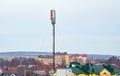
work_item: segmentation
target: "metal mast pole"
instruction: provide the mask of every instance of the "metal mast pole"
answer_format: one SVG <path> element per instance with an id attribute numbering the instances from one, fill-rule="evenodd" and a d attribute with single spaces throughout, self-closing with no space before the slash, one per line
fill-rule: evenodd
<path id="1" fill-rule="evenodd" d="M 53 23 L 53 70 L 55 70 L 55 25 Z"/>
<path id="2" fill-rule="evenodd" d="M 51 10 L 51 21 L 53 28 L 53 69 L 55 72 L 55 26 L 56 20 L 55 22 L 56 16 L 55 18 L 56 14 L 55 16 L 55 10 Z"/>

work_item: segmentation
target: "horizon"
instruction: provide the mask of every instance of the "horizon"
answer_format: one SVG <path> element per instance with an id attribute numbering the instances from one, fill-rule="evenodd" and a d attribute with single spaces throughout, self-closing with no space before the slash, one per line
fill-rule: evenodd
<path id="1" fill-rule="evenodd" d="M 84 0 L 35 0 L 18 0 L 20 1 L 12 0 L 1 0 L 0 3 L 0 52 L 15 52 L 19 50 L 24 51 L 30 51 L 34 50 L 38 52 L 40 51 L 43 52 L 47 51 L 52 52 L 52 27 L 50 19 L 50 10 L 55 8 L 56 12 L 56 52 L 63 52 L 65 51 L 69 53 L 77 53 L 100 54 L 115 55 L 119 56 L 120 54 L 120 29 L 119 31 L 120 25 L 120 0 L 99 0 L 101 1 L 92 0 L 88 1 Z"/>
<path id="2" fill-rule="evenodd" d="M 44 52 L 40 52 L 36 51 L 37 52 L 33 51 L 12 51 L 8 52 L 0 52 L 0 54 L 5 53 L 51 53 L 52 55 L 52 52 L 46 52 L 48 51 Z M 120 56 L 120 55 L 114 55 L 110 54 L 112 55 L 106 54 L 96 54 L 88 53 L 90 54 L 86 53 L 68 53 L 67 51 L 67 54 L 80 54 L 93 55 L 104 55 L 108 56 L 106 55 L 111 56 Z M 61 52 L 59 53 L 63 53 L 65 52 Z"/>

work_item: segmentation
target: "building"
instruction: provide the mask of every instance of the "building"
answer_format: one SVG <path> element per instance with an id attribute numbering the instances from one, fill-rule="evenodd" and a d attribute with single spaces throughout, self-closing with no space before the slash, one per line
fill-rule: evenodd
<path id="1" fill-rule="evenodd" d="M 69 63 L 69 56 L 66 52 L 64 53 L 57 52 L 55 55 L 55 60 L 56 64 L 61 65 L 61 64 L 64 65 L 68 65 Z"/>
<path id="2" fill-rule="evenodd" d="M 77 62 L 82 64 L 83 65 L 87 63 L 87 55 L 85 54 L 73 54 L 69 56 L 69 61 L 72 62 Z"/>
<path id="3" fill-rule="evenodd" d="M 58 65 L 64 65 L 64 66 L 68 64 L 69 64 L 69 56 L 66 52 L 64 53 L 57 52 L 56 54 L 55 52 L 55 64 Z M 38 55 L 37 61 L 38 59 L 39 63 L 48 65 L 52 63 L 53 63 L 53 56 L 51 55 L 44 55 L 46 56 L 41 55 L 39 57 Z"/>
<path id="4" fill-rule="evenodd" d="M 120 75 L 120 70 L 117 69 L 112 67 L 111 65 L 97 65 L 91 64 L 81 65 L 81 64 L 77 62 L 73 62 L 71 63 L 65 67 L 68 68 L 72 69 L 73 75 L 71 76 L 116 76 Z"/>
<path id="5" fill-rule="evenodd" d="M 2 76 L 23 76 L 23 74 L 19 73 L 3 73 Z"/>
<path id="6" fill-rule="evenodd" d="M 39 63 L 49 65 L 51 62 L 52 64 L 52 56 L 51 55 L 47 55 L 43 56 L 45 55 L 40 55 L 39 57 L 38 55 L 37 61 L 38 59 Z"/>

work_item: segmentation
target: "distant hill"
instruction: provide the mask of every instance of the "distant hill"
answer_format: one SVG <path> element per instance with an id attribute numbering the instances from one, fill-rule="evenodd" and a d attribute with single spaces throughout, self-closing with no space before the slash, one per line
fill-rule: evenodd
<path id="1" fill-rule="evenodd" d="M 15 57 L 21 57 L 32 58 L 36 58 L 40 55 L 52 55 L 52 53 L 50 52 L 3 52 L 5 53 L 0 53 L 0 58 L 2 58 L 10 60 Z"/>
<path id="2" fill-rule="evenodd" d="M 27 58 L 31 57 L 32 58 L 36 58 L 40 55 L 52 55 L 52 52 L 3 52 L 5 53 L 0 53 L 0 58 L 6 59 L 10 60 L 15 57 L 25 57 Z M 88 58 L 101 59 L 108 59 L 114 55 L 103 55 L 91 54 L 87 54 L 88 56 Z M 120 60 L 120 56 L 115 56 L 118 57 Z"/>
<path id="3" fill-rule="evenodd" d="M 115 55 L 105 55 L 93 54 L 88 54 L 88 58 L 99 59 L 108 59 L 113 56 Z M 114 56 L 116 57 L 120 59 L 120 56 Z"/>

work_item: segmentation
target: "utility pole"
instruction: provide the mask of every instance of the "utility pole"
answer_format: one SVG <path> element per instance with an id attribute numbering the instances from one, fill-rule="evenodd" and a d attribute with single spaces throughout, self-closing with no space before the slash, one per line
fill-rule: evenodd
<path id="1" fill-rule="evenodd" d="M 51 25 L 52 23 L 53 29 L 53 71 L 55 71 L 55 29 L 56 17 L 56 13 L 54 9 L 50 11 Z"/>
<path id="2" fill-rule="evenodd" d="M 24 70 L 24 76 L 26 76 L 26 71 L 28 70 Z"/>

